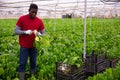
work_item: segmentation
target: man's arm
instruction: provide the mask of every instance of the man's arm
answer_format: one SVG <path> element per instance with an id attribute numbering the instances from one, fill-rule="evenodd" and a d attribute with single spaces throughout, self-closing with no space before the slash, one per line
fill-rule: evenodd
<path id="1" fill-rule="evenodd" d="M 38 31 L 40 32 L 34 33 L 38 36 L 46 35 L 45 34 L 45 30 L 44 29 L 42 30 Z"/>
<path id="2" fill-rule="evenodd" d="M 32 34 L 32 31 L 30 30 L 25 30 L 27 31 L 20 30 L 22 29 L 18 26 L 17 25 L 14 31 L 14 34 L 17 35 L 24 35 L 28 34 L 28 35 Z"/>
<path id="3" fill-rule="evenodd" d="M 40 30 L 41 35 L 42 34 L 45 34 L 45 30 L 43 29 L 44 30 Z"/>
<path id="4" fill-rule="evenodd" d="M 16 26 L 15 31 L 14 29 L 14 34 L 17 35 L 24 35 L 25 34 L 24 30 L 23 32 L 19 26 Z"/>

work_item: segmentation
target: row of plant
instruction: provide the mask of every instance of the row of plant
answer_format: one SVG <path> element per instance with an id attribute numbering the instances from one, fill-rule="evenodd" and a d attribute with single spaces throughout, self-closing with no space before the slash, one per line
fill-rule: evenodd
<path id="1" fill-rule="evenodd" d="M 30 80 L 55 80 L 54 76 L 55 68 L 56 65 L 54 64 L 57 62 L 62 62 L 72 64 L 76 64 L 74 65 L 81 66 L 82 64 L 83 44 L 84 38 L 84 34 L 83 20 L 81 19 L 75 19 L 74 21 L 71 19 L 56 19 L 56 21 L 53 19 L 45 19 L 43 20 L 46 28 L 46 34 L 45 36 L 41 36 L 37 46 L 38 50 L 37 65 L 37 77 L 33 76 L 34 77 L 27 79 Z M 120 23 L 119 19 L 104 19 L 104 21 L 101 20 L 103 19 L 92 19 L 92 23 L 88 18 L 87 25 L 87 53 L 89 54 L 93 49 L 96 51 L 101 51 L 106 52 L 109 56 L 110 60 L 112 58 L 118 57 L 120 55 L 119 51 L 120 45 L 119 38 L 120 40 L 119 32 L 120 28 L 119 23 Z M 18 79 L 17 70 L 18 65 L 19 53 L 18 36 L 13 36 L 14 28 L 15 28 L 16 20 L 14 19 L 2 19 L 4 20 L 0 20 L 0 32 L 1 30 L 0 39 L 0 79 L 6 80 L 17 79 Z M 27 65 L 26 73 L 29 73 L 29 65 Z M 112 23 L 110 22 L 113 21 Z"/>

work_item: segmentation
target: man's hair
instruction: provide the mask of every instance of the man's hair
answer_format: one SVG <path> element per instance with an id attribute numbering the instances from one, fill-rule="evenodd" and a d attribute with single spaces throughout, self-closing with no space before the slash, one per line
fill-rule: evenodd
<path id="1" fill-rule="evenodd" d="M 32 9 L 38 9 L 38 6 L 37 5 L 32 3 L 31 5 L 30 3 L 29 11 Z"/>

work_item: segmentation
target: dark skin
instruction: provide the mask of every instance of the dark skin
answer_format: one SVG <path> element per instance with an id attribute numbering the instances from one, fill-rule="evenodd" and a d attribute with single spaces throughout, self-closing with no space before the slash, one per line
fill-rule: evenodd
<path id="1" fill-rule="evenodd" d="M 35 18 L 38 10 L 36 9 L 31 8 L 29 11 L 29 16 L 31 19 Z"/>

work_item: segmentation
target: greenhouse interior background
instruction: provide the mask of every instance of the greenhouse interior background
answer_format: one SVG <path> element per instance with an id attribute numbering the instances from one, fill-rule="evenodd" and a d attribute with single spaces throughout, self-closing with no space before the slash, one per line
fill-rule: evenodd
<path id="1" fill-rule="evenodd" d="M 25 74 L 26 80 L 67 80 L 120 80 L 120 0 L 0 0 L 0 56 L 0 80 L 19 80 L 18 74 L 19 60 L 19 54 L 20 50 L 19 41 L 19 36 L 14 34 L 16 27 L 16 23 L 21 16 L 29 13 L 28 10 L 31 3 L 34 3 L 38 5 L 38 11 L 37 16 L 43 20 L 45 27 L 45 36 L 35 36 L 40 40 L 35 40 L 35 46 L 38 52 L 37 63 L 37 67 L 36 74 L 32 76 L 29 69 L 30 68 L 29 63 L 26 66 L 26 70 Z M 26 33 L 25 36 L 29 36 Z M 30 25 L 33 27 L 35 25 Z M 32 31 L 33 33 L 36 29 Z"/>
<path id="2" fill-rule="evenodd" d="M 107 18 L 116 17 L 120 17 L 120 0 L 85 0 L 87 1 L 83 0 L 0 0 L 0 18 L 17 18 L 24 14 L 27 14 L 28 12 L 29 5 L 32 3 L 36 3 L 38 5 L 39 9 L 38 13 L 37 15 L 42 18 L 64 18 L 66 14 L 67 16 L 71 15 L 72 18 L 79 17 L 77 18 L 82 17 L 84 17 L 84 12 L 86 13 L 86 17 L 98 17 Z M 86 4 L 86 9 L 87 9 L 85 12 L 85 2 Z"/>

